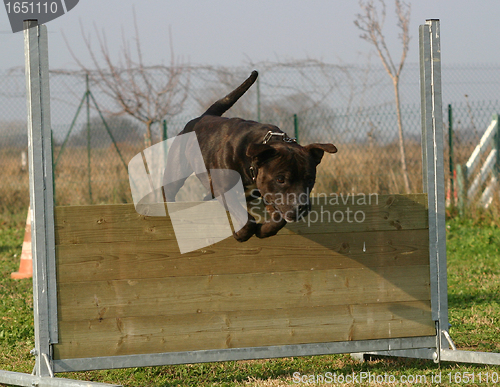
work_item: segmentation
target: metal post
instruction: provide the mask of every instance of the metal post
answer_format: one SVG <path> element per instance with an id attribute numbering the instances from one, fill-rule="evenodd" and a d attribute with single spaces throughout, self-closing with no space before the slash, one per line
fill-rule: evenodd
<path id="1" fill-rule="evenodd" d="M 256 87 L 257 93 L 257 122 L 261 122 L 261 109 L 260 90 L 260 77 L 258 77 L 256 83 L 257 89 Z"/>
<path id="2" fill-rule="evenodd" d="M 57 166 L 59 160 L 64 150 L 71 133 L 73 129 L 80 112 L 81 109 L 86 99 L 87 93 L 84 93 L 76 112 L 71 123 L 68 131 L 64 139 L 54 164 L 54 171 Z"/>
<path id="3" fill-rule="evenodd" d="M 52 361 L 51 344 L 56 343 L 58 339 L 57 324 L 57 309 L 55 263 L 54 214 L 54 204 L 52 180 L 52 161 L 48 61 L 48 50 L 47 31 L 45 26 L 38 26 L 37 20 L 24 21 L 28 123 L 29 165 L 30 199 L 32 226 L 33 282 L 35 346 L 34 353 L 36 357 L 35 371 L 37 376 L 48 376 L 52 374 Z"/>
<path id="4" fill-rule="evenodd" d="M 294 114 L 294 136 L 297 142 L 298 144 L 299 142 L 299 127 L 298 118 L 297 114 Z"/>
<path id="5" fill-rule="evenodd" d="M 91 205 L 93 202 L 92 196 L 91 179 L 91 139 L 90 116 L 90 101 L 89 80 L 88 72 L 86 75 L 86 114 L 87 124 L 86 122 L 87 130 L 87 145 L 88 167 L 88 183 L 89 199 Z"/>
<path id="6" fill-rule="evenodd" d="M 454 194 L 455 190 L 454 171 L 454 159 L 453 136 L 453 115 L 452 106 L 450 103 L 448 106 L 448 130 L 449 152 L 449 162 L 450 184 L 450 201 L 451 207 L 455 207 L 455 198 Z"/>
<path id="7" fill-rule="evenodd" d="M 123 158 L 116 141 L 97 103 L 93 95 L 89 89 L 87 84 L 87 98 L 91 97 L 95 107 L 107 132 L 124 167 L 127 172 L 128 168 Z M 89 161 L 89 180 L 90 178 L 90 145 L 89 148 L 89 155 L 88 153 Z M 87 109 L 87 122 L 89 122 L 89 112 Z M 90 187 L 90 179 L 89 181 L 89 189 Z M 90 135 L 89 137 L 89 144 L 90 142 Z"/>
<path id="8" fill-rule="evenodd" d="M 429 231 L 431 286 L 432 315 L 437 327 L 437 361 L 439 361 L 440 350 L 450 348 L 443 332 L 447 332 L 449 328 L 448 319 L 446 256 L 445 196 L 443 144 L 443 131 L 441 77 L 440 27 L 439 20 L 427 20 L 425 25 L 420 26 L 420 54 L 422 105 L 422 118 L 423 152 L 426 182 L 425 186 L 428 194 Z"/>
<path id="9" fill-rule="evenodd" d="M 162 133 L 162 141 L 168 140 L 167 139 L 167 121 L 165 120 L 163 120 Z"/>

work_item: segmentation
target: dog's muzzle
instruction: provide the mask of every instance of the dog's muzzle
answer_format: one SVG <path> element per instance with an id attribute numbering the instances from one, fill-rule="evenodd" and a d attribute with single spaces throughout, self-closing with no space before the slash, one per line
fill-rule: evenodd
<path id="1" fill-rule="evenodd" d="M 291 223 L 298 221 L 307 216 L 311 209 L 311 205 L 308 203 L 309 204 L 299 205 L 299 206 L 287 211 L 283 213 L 278 208 L 277 210 L 281 215 L 286 222 Z"/>

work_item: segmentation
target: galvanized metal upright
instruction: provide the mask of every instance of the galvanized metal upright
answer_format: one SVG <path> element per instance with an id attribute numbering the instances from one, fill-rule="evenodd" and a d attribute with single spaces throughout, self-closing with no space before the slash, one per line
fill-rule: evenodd
<path id="1" fill-rule="evenodd" d="M 449 330 L 448 319 L 446 248 L 445 200 L 443 128 L 441 78 L 441 64 L 440 25 L 439 20 L 427 20 L 425 25 L 420 26 L 420 52 L 421 86 L 422 142 L 425 149 L 423 153 L 425 167 L 424 172 L 424 186 L 428 195 L 429 213 L 429 235 L 431 280 L 432 310 L 433 319 L 436 323 L 437 335 L 437 348 L 448 348 L 448 343 L 442 333 Z M 436 351 L 438 361 L 440 351 Z"/>
<path id="2" fill-rule="evenodd" d="M 58 338 L 57 325 L 57 306 L 55 264 L 54 222 L 54 209 L 52 175 L 52 156 L 48 59 L 48 47 L 46 27 L 38 25 L 36 20 L 25 21 L 25 46 L 28 124 L 30 197 L 32 228 L 33 278 L 34 312 L 35 346 L 34 353 L 36 357 L 35 373 L 39 376 L 52 376 L 51 351 L 51 344 L 57 343 Z"/>

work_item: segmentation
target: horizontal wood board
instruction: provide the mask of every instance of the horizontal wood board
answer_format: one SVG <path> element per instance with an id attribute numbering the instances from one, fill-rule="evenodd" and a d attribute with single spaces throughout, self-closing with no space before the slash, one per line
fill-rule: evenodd
<path id="1" fill-rule="evenodd" d="M 380 195 L 371 198 L 371 205 L 369 198 L 365 196 L 346 198 L 346 204 L 334 198 L 318 198 L 313 204 L 313 214 L 301 221 L 289 224 L 279 233 L 285 235 L 374 231 L 428 229 L 427 195 L 421 194 L 412 195 Z M 175 240 L 175 235 L 169 216 L 161 217 L 144 216 L 135 212 L 133 204 L 121 204 L 119 205 L 75 206 L 57 207 L 55 213 L 55 227 L 56 245 L 94 243 L 102 242 L 106 243 L 163 240 Z M 179 208 L 198 206 L 198 219 L 193 219 L 193 223 L 200 223 L 208 216 L 212 217 L 214 212 L 210 211 L 210 206 L 220 206 L 217 202 L 200 203 L 174 203 Z M 354 221 L 354 216 L 359 210 L 365 214 L 365 220 L 360 223 Z M 260 206 L 255 206 L 255 212 L 259 212 L 263 218 Z M 344 214 L 344 221 L 340 222 L 340 214 Z M 317 216 L 318 221 L 313 221 L 312 216 Z M 349 211 L 351 222 L 346 218 Z"/>
<path id="2" fill-rule="evenodd" d="M 238 243 L 231 237 L 216 244 L 185 254 L 180 254 L 169 217 L 146 217 L 136 213 L 133 205 L 56 207 L 56 246 L 60 343 L 54 346 L 56 359 L 242 347 L 435 335 L 434 325 L 431 319 L 430 297 L 428 231 L 426 195 L 379 195 L 370 205 L 367 198 L 355 197 L 344 203 L 330 197 L 315 204 L 319 217 L 323 211 L 323 222 L 290 224 L 275 237 Z M 345 214 L 363 211 L 364 222 L 349 222 Z M 344 212 L 344 223 L 332 218 L 327 222 L 326 216 L 337 211 Z"/>

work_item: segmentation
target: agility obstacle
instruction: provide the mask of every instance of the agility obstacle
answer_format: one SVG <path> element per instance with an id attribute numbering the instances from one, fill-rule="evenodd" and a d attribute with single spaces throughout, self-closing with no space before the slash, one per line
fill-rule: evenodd
<path id="1" fill-rule="evenodd" d="M 47 386 L 88 386 L 101 384 L 55 378 L 57 372 L 219 361 L 343 353 L 370 353 L 431 359 L 500 364 L 500 355 L 455 350 L 448 331 L 444 194 L 444 173 L 440 68 L 439 21 L 431 20 L 420 27 L 422 111 L 423 194 L 356 196 L 332 204 L 331 197 L 318 198 L 312 207 L 318 219 L 290 224 L 275 237 L 239 243 L 232 238 L 186 254 L 180 255 L 170 217 L 151 217 L 138 214 L 132 204 L 116 205 L 54 207 L 53 202 L 46 28 L 33 22 L 25 31 L 29 109 L 30 191 L 32 222 L 35 347 L 36 362 L 33 375 L 0 371 L 0 383 Z M 199 220 L 206 216 L 203 210 L 214 203 L 204 203 L 197 215 Z"/>
<path id="2" fill-rule="evenodd" d="M 365 201 L 363 197 L 348 198 L 349 204 L 329 205 L 327 198 L 314 206 L 332 222 L 300 222 L 287 228 L 276 237 L 239 243 L 232 238 L 190 253 L 180 254 L 169 217 L 147 217 L 137 214 L 133 205 L 112 205 L 56 208 L 55 227 L 59 343 L 54 345 L 54 366 L 57 371 L 84 367 L 82 358 L 127 356 L 143 354 L 217 350 L 217 361 L 226 349 L 247 348 L 249 359 L 256 346 L 265 355 L 265 347 L 426 336 L 434 342 L 435 325 L 431 317 L 428 246 L 427 195 L 372 196 L 372 205 L 356 204 Z M 337 222 L 347 211 L 364 215 L 362 223 Z M 204 213 L 200 211 L 198 221 L 202 222 Z M 102 368 L 110 366 L 103 361 Z"/>

